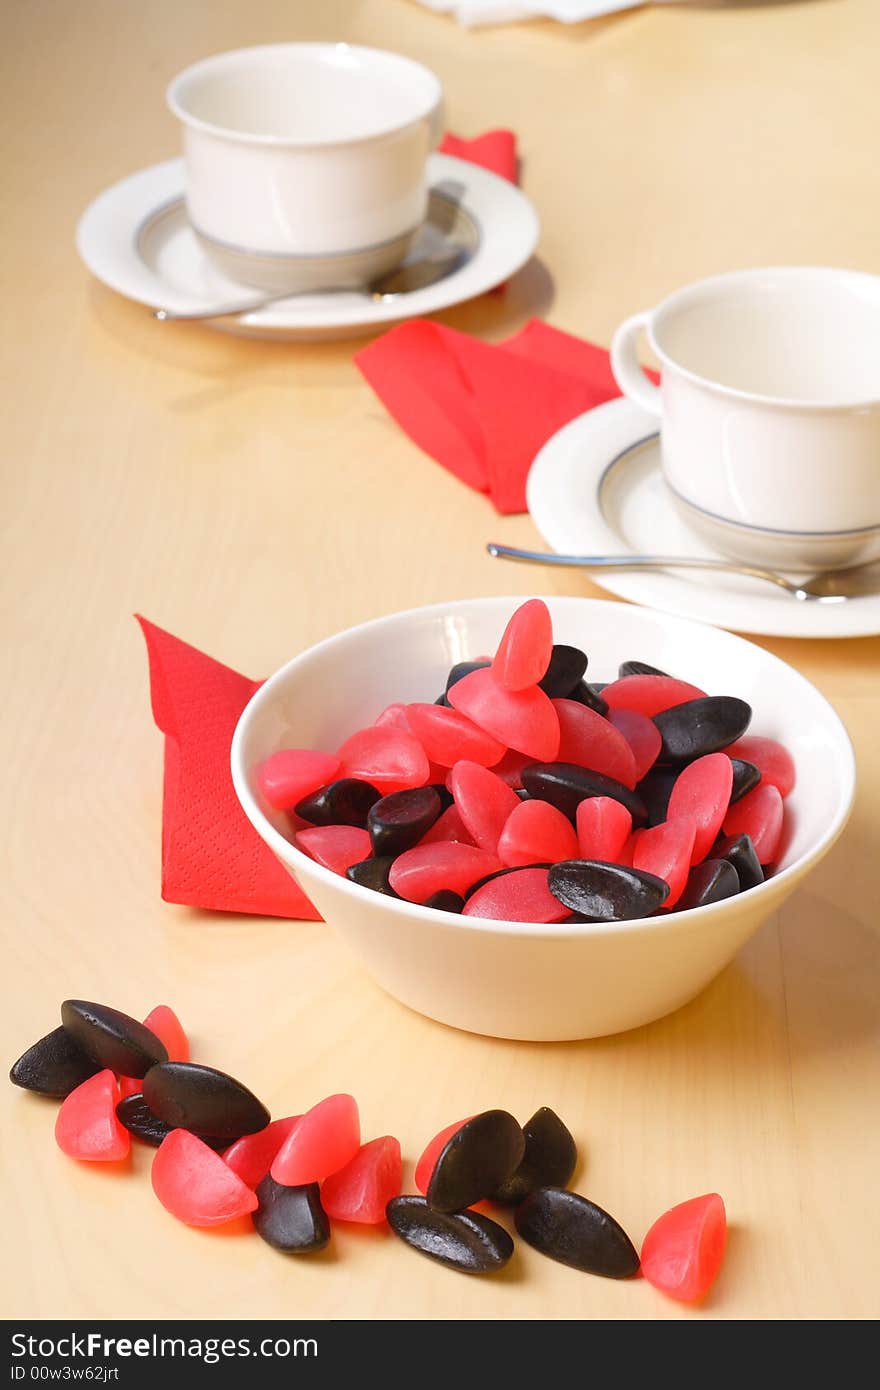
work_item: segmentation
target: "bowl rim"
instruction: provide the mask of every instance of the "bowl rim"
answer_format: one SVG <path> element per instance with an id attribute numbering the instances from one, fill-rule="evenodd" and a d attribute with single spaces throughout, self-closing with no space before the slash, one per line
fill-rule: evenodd
<path id="1" fill-rule="evenodd" d="M 695 908 L 670 912 L 664 916 L 591 923 L 550 924 L 508 921 L 461 916 L 374 892 L 319 864 L 273 827 L 249 786 L 242 749 L 251 724 L 297 666 L 349 637 L 385 627 L 389 621 L 447 615 L 454 611 L 478 609 L 488 604 L 522 605 L 531 595 L 491 595 L 449 600 L 396 611 L 351 626 L 308 646 L 269 676 L 249 700 L 236 723 L 230 750 L 231 775 L 236 796 L 251 825 L 282 862 L 292 859 L 320 881 L 358 901 L 380 906 L 395 915 L 422 920 L 452 930 L 464 929 L 492 935 L 532 936 L 545 941 L 610 936 L 656 927 L 668 930 L 688 930 L 698 914 L 706 922 L 742 904 L 743 894 Z M 722 628 L 634 604 L 570 595 L 540 595 L 553 613 L 554 604 L 608 610 L 631 609 L 650 617 L 663 627 L 716 633 L 722 640 L 758 650 L 770 666 L 781 668 L 817 697 L 840 744 L 842 785 L 839 808 L 816 844 L 797 860 L 747 892 L 749 904 L 758 904 L 759 896 L 778 895 L 780 885 L 794 883 L 831 849 L 845 827 L 853 807 L 856 785 L 855 754 L 849 734 L 840 716 L 822 692 L 796 668 L 760 646 Z"/>

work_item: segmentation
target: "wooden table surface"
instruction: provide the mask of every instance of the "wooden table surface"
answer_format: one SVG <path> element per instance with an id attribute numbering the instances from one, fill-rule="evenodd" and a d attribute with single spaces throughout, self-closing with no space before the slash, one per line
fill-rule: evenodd
<path id="1" fill-rule="evenodd" d="M 352 366 L 352 343 L 300 347 L 236 340 L 201 327 L 166 327 L 91 280 L 73 250 L 75 220 L 103 186 L 176 152 L 177 132 L 162 99 L 170 75 L 203 54 L 256 42 L 330 36 L 396 48 L 430 64 L 446 84 L 450 127 L 469 136 L 496 124 L 517 128 L 527 189 L 543 217 L 540 257 L 507 290 L 445 314 L 445 322 L 493 340 L 535 315 L 604 344 L 623 315 L 704 274 L 746 264 L 834 263 L 880 273 L 876 0 L 664 5 L 570 28 L 544 22 L 471 32 L 406 0 L 151 0 L 122 6 L 114 0 L 31 0 L 7 11 L 3 66 L 6 133 L 4 339 L 4 762 L 8 775 L 3 884 L 7 998 L 1 1032 L 8 1061 L 55 1024 L 62 997 L 97 998 L 142 1016 L 159 1000 L 173 1004 L 191 1032 L 197 1056 L 241 1076 L 281 1115 L 342 1089 L 358 1096 L 367 1134 L 397 1133 L 410 1165 L 429 1136 L 455 1117 L 499 1104 L 524 1117 L 542 1103 L 559 1110 L 583 1147 L 580 1189 L 616 1213 L 637 1239 L 664 1208 L 708 1189 L 724 1194 L 733 1228 L 723 1273 L 702 1313 L 680 1308 L 640 1281 L 622 1285 L 580 1275 L 523 1248 L 507 1274 L 484 1282 L 460 1278 L 376 1233 L 340 1228 L 325 1256 L 283 1260 L 254 1237 L 192 1231 L 168 1218 L 153 1198 L 143 1148 L 123 1174 L 67 1161 L 52 1142 L 55 1107 L 7 1086 L 3 1093 L 7 1317 L 862 1318 L 877 1316 L 880 1035 L 878 641 L 760 641 L 819 685 L 845 719 L 858 750 L 859 802 L 842 842 L 783 911 L 697 1001 L 661 1023 L 599 1042 L 529 1045 L 467 1036 L 414 1015 L 375 988 L 325 925 L 197 914 L 159 901 L 162 739 L 150 720 L 145 656 L 134 609 L 250 675 L 264 675 L 311 642 L 374 615 L 450 597 L 507 592 L 600 593 L 587 580 L 500 565 L 481 554 L 488 536 L 526 545 L 538 539 L 528 517 L 502 518 L 420 453 L 386 415 Z"/>

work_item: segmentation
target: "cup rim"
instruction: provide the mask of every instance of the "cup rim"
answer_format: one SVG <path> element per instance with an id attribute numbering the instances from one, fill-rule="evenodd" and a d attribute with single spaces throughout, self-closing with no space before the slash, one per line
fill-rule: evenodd
<path id="1" fill-rule="evenodd" d="M 877 294 L 880 312 L 880 277 L 871 273 L 841 267 L 804 265 L 749 267 L 708 276 L 679 288 L 667 296 L 649 312 L 645 326 L 650 345 L 663 367 L 674 371 L 696 385 L 722 396 L 780 410 L 817 413 L 842 413 L 880 407 L 880 391 L 869 397 L 842 398 L 838 400 L 806 400 L 746 391 L 703 376 L 678 362 L 660 346 L 655 329 L 661 316 L 680 306 L 707 288 L 739 280 L 758 279 L 763 276 L 772 275 L 786 279 L 805 278 L 826 280 L 835 277 L 871 285 Z"/>
<path id="2" fill-rule="evenodd" d="M 442 85 L 436 74 L 425 65 L 403 54 L 367 45 L 315 41 L 254 45 L 220 52 L 199 60 L 180 71 L 170 80 L 165 93 L 166 103 L 173 115 L 187 127 L 232 143 L 304 150 L 336 148 L 362 144 L 396 134 L 430 116 L 440 108 L 443 92 Z M 243 132 L 223 126 L 194 115 L 183 106 L 181 89 L 191 80 L 212 69 L 221 69 L 237 59 L 281 51 L 326 52 L 340 49 L 387 59 L 416 71 L 429 80 L 432 96 L 415 114 L 384 129 L 344 137 L 303 139 L 291 136 Z"/>

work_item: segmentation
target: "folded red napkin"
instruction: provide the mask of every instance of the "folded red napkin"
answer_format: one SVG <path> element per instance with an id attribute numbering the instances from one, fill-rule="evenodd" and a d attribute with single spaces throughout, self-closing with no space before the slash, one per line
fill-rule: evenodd
<path id="1" fill-rule="evenodd" d="M 440 152 L 461 158 L 482 166 L 514 183 L 518 181 L 518 161 L 515 135 L 508 129 L 494 129 L 468 141 L 450 132 L 445 135 L 438 148 Z"/>
<path id="2" fill-rule="evenodd" d="M 429 320 L 415 320 L 395 327 L 360 351 L 354 359 L 362 374 L 406 433 L 430 456 L 473 489 L 486 493 L 499 513 L 526 511 L 525 484 L 535 455 L 550 436 L 576 416 L 620 394 L 606 350 L 534 319 L 512 337 L 493 345 Z"/>
<path id="3" fill-rule="evenodd" d="M 261 683 L 241 675 L 139 616 L 148 651 L 153 718 L 165 737 L 162 849 L 162 896 L 166 901 L 214 910 L 320 920 L 320 915 L 254 830 L 237 800 L 231 780 L 229 756 L 233 730 L 244 707 Z"/>

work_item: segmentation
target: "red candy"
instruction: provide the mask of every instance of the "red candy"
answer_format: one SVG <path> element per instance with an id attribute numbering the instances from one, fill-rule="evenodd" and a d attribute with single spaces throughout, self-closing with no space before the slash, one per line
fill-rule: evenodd
<path id="1" fill-rule="evenodd" d="M 271 1176 L 276 1182 L 288 1186 L 298 1186 L 323 1181 L 352 1161 L 360 1146 L 360 1124 L 357 1104 L 351 1095 L 338 1094 L 321 1101 L 302 1116 L 280 1148 L 271 1166 Z"/>
<path id="2" fill-rule="evenodd" d="M 778 789 L 771 783 L 762 782 L 730 807 L 724 819 L 723 826 L 725 835 L 747 834 L 752 839 L 758 859 L 762 866 L 773 863 L 777 856 L 782 835 L 784 811 L 782 798 Z"/>
<path id="3" fill-rule="evenodd" d="M 297 846 L 318 863 L 338 874 L 344 876 L 348 867 L 369 857 L 373 853 L 369 834 L 365 829 L 341 825 L 329 825 L 312 827 L 296 832 L 294 839 Z"/>
<path id="4" fill-rule="evenodd" d="M 474 842 L 479 848 L 496 854 L 500 835 L 511 813 L 522 804 L 513 789 L 489 770 L 473 762 L 463 760 L 456 763 L 450 773 L 449 786 L 462 819 Z"/>
<path id="5" fill-rule="evenodd" d="M 608 720 L 583 704 L 565 699 L 552 700 L 559 720 L 560 739 L 557 757 L 558 761 L 573 763 L 612 778 L 630 789 L 634 788 L 637 778 L 635 756 L 624 735 Z"/>
<path id="6" fill-rule="evenodd" d="M 631 864 L 631 858 L 621 857 L 632 832 L 632 818 L 628 809 L 615 799 L 606 797 L 588 797 L 579 803 L 576 813 L 577 835 L 581 857 L 611 863 Z"/>
<path id="7" fill-rule="evenodd" d="M 64 1153 L 79 1160 L 113 1162 L 125 1159 L 130 1152 L 130 1133 L 119 1121 L 116 1115 L 116 1105 L 120 1098 L 115 1075 L 111 1070 L 105 1069 L 89 1078 L 69 1093 L 62 1103 L 56 1119 L 55 1138 Z"/>
<path id="8" fill-rule="evenodd" d="M 374 725 L 378 727 L 387 727 L 401 730 L 408 733 L 412 732 L 407 716 L 407 705 L 397 702 L 386 707 L 374 721 Z"/>
<path id="9" fill-rule="evenodd" d="M 777 741 L 771 738 L 754 735 L 746 735 L 731 745 L 725 750 L 731 758 L 737 758 L 750 762 L 759 768 L 763 782 L 774 785 L 784 799 L 794 787 L 796 775 L 794 761 L 788 750 Z"/>
<path id="10" fill-rule="evenodd" d="M 729 806 L 733 777 L 732 762 L 725 751 L 699 757 L 679 774 L 673 786 L 668 805 L 667 817 L 670 821 L 677 817 L 689 817 L 695 822 L 696 834 L 692 856 L 692 864 L 700 863 L 706 857 L 720 830 Z"/>
<path id="11" fill-rule="evenodd" d="M 465 759 L 488 768 L 498 763 L 506 751 L 506 747 L 455 709 L 437 705 L 416 703 L 407 706 L 407 717 L 413 733 L 422 745 L 429 759 L 445 768 L 451 768 L 457 761 Z"/>
<path id="12" fill-rule="evenodd" d="M 570 916 L 570 910 L 551 894 L 547 885 L 548 873 L 546 868 L 533 867 L 517 869 L 492 879 L 474 892 L 465 904 L 460 915 L 494 920 L 551 924 L 561 922 Z"/>
<path id="13" fill-rule="evenodd" d="M 223 1153 L 223 1160 L 249 1187 L 255 1188 L 267 1174 L 281 1146 L 293 1130 L 301 1117 L 293 1116 L 273 1121 L 262 1130 L 252 1134 L 245 1135 L 231 1144 Z"/>
<path id="14" fill-rule="evenodd" d="M 169 1061 L 188 1062 L 191 1058 L 188 1038 L 179 1020 L 173 1010 L 168 1005 L 159 1005 L 154 1008 L 144 1020 L 144 1024 L 156 1035 L 165 1046 Z M 140 1081 L 137 1086 L 140 1090 Z"/>
<path id="15" fill-rule="evenodd" d="M 537 684 L 545 674 L 551 658 L 553 644 L 552 623 L 548 608 L 542 600 L 534 599 L 522 604 L 513 614 L 507 625 L 491 667 L 494 678 L 504 690 L 516 692 Z"/>
<path id="16" fill-rule="evenodd" d="M 724 1203 L 718 1194 L 712 1193 L 680 1203 L 664 1214 L 653 1224 L 645 1237 L 641 1252 L 641 1272 L 652 1285 L 671 1297 L 683 1302 L 694 1302 L 705 1296 L 719 1272 L 725 1248 L 727 1227 Z"/>
<path id="17" fill-rule="evenodd" d="M 503 863 L 508 866 L 529 865 L 546 862 L 551 863 L 579 857 L 578 838 L 568 818 L 547 802 L 535 799 L 518 802 L 507 819 L 498 841 L 497 852 Z"/>
<path id="18" fill-rule="evenodd" d="M 308 749 L 283 749 L 269 756 L 260 767 L 258 773 L 258 785 L 266 801 L 275 809 L 286 809 L 294 807 L 298 802 L 335 778 L 340 766 L 340 758 L 336 755 Z"/>
<path id="19" fill-rule="evenodd" d="M 545 693 L 536 685 L 516 691 L 505 690 L 498 683 L 491 668 L 481 668 L 470 673 L 454 684 L 447 693 L 450 704 L 502 743 L 538 761 L 551 761 L 556 758 L 559 742 L 559 721 L 552 703 Z"/>
<path id="20" fill-rule="evenodd" d="M 475 846 L 457 842 L 448 841 L 419 845 L 397 857 L 390 868 L 389 884 L 399 896 L 413 903 L 424 903 L 435 893 L 443 889 L 449 889 L 462 895 L 479 879 L 504 867 L 497 856 Z"/>
<path id="21" fill-rule="evenodd" d="M 415 1170 L 415 1185 L 422 1194 L 426 1194 L 436 1162 L 449 1139 L 474 1116 L 469 1116 L 448 1126 L 442 1130 L 429 1142 L 418 1161 Z"/>
<path id="22" fill-rule="evenodd" d="M 362 1146 L 350 1162 L 324 1182 L 321 1191 L 321 1203 L 329 1218 L 364 1224 L 381 1224 L 384 1220 L 387 1202 L 400 1193 L 402 1184 L 402 1162 L 399 1142 L 391 1136 L 383 1136 Z"/>
<path id="23" fill-rule="evenodd" d="M 418 844 L 423 845 L 446 841 L 454 841 L 467 844 L 473 844 L 473 840 L 468 831 L 457 807 L 453 804 L 445 810 Z"/>
<path id="24" fill-rule="evenodd" d="M 688 701 L 705 697 L 705 692 L 689 683 L 668 676 L 633 675 L 620 678 L 603 689 L 602 696 L 611 710 L 631 710 L 650 718 L 664 710 Z"/>
<path id="25" fill-rule="evenodd" d="M 635 770 L 636 782 L 640 781 L 653 766 L 661 752 L 662 740 L 659 730 L 652 719 L 641 713 L 628 709 L 611 709 L 608 716 L 609 720 L 623 736 L 631 748 L 635 762 Z"/>
<path id="26" fill-rule="evenodd" d="M 151 1178 L 154 1192 L 165 1209 L 186 1224 L 198 1227 L 210 1227 L 223 1224 L 255 1210 L 258 1204 L 257 1196 L 224 1161 L 221 1157 L 190 1131 L 174 1128 L 165 1138 L 157 1151 L 152 1165 Z"/>
<path id="27" fill-rule="evenodd" d="M 428 759 L 421 745 L 413 735 L 402 729 L 385 724 L 372 726 L 355 732 L 343 744 L 338 751 L 341 766 L 339 775 L 366 781 L 384 794 L 399 790 L 426 785 L 430 772 Z"/>
<path id="28" fill-rule="evenodd" d="M 669 886 L 669 895 L 663 905 L 665 909 L 672 908 L 684 890 L 692 861 L 696 824 L 690 817 L 681 817 L 664 822 L 654 827 L 641 830 L 635 836 L 632 860 L 632 867 L 653 874 L 666 881 Z"/>

